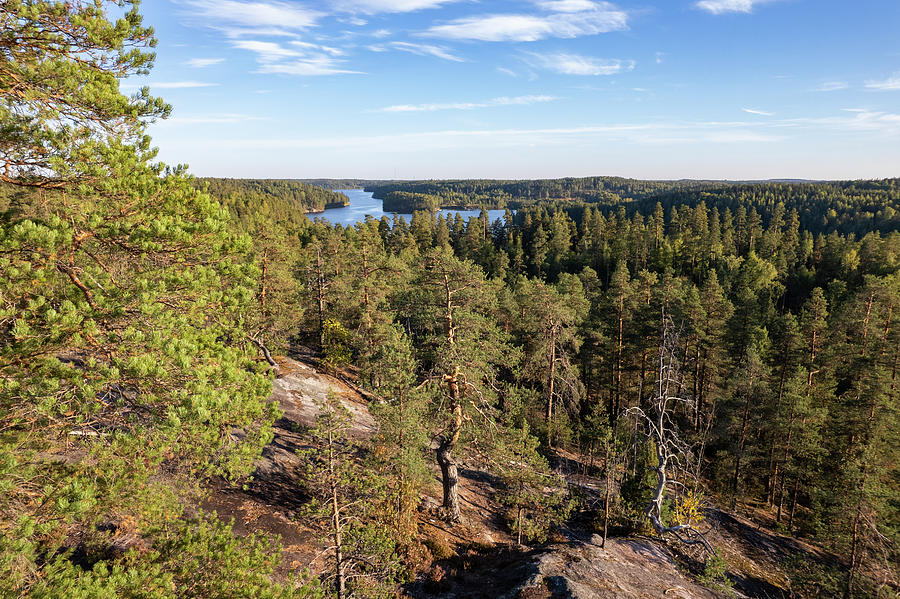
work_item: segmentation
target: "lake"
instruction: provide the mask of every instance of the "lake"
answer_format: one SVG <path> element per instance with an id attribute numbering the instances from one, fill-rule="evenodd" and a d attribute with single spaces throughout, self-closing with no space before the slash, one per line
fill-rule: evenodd
<path id="1" fill-rule="evenodd" d="M 346 195 L 350 200 L 350 205 L 344 207 L 327 209 L 320 213 L 312 213 L 308 214 L 309 219 L 321 218 L 333 224 L 340 224 L 344 226 L 350 226 L 365 219 L 368 214 L 378 221 L 385 215 L 391 220 L 395 214 L 404 218 L 407 223 L 411 222 L 412 214 L 404 213 L 384 212 L 382 204 L 382 200 L 373 198 L 373 194 L 360 189 L 352 189 L 350 190 L 336 190 Z M 481 210 L 451 210 L 443 209 L 437 212 L 446 216 L 458 213 L 466 220 L 470 217 L 479 217 Z M 506 211 L 503 210 L 488 210 L 490 222 L 501 219 Z"/>

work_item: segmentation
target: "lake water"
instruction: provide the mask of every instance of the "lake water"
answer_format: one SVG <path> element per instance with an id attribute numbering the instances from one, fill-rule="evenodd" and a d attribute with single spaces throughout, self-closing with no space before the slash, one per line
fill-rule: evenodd
<path id="1" fill-rule="evenodd" d="M 312 219 L 321 218 L 333 224 L 339 224 L 349 226 L 364 220 L 368 214 L 378 221 L 385 215 L 391 220 L 395 214 L 404 218 L 408 224 L 412 219 L 412 214 L 387 212 L 383 211 L 382 200 L 373 198 L 373 193 L 358 189 L 351 190 L 337 190 L 348 196 L 351 205 L 343 207 L 327 209 L 320 213 L 307 214 Z M 451 210 L 441 209 L 439 213 L 452 216 L 458 213 L 466 220 L 470 217 L 479 217 L 481 210 Z M 489 219 L 492 223 L 497 219 L 502 219 L 505 210 L 488 210 Z"/>

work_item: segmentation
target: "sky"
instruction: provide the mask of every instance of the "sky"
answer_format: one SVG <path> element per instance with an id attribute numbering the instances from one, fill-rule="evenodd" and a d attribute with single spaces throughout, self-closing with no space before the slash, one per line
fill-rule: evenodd
<path id="1" fill-rule="evenodd" d="M 150 127 L 161 161 L 188 165 L 195 175 L 258 178 L 529 178 L 608 175 L 648 179 L 852 179 L 900 177 L 900 0 L 553 0 L 144 0 L 140 10 L 158 38 L 156 65 L 149 76 L 125 79 L 121 89 L 129 94 L 145 84 L 175 107 L 171 117 Z"/>

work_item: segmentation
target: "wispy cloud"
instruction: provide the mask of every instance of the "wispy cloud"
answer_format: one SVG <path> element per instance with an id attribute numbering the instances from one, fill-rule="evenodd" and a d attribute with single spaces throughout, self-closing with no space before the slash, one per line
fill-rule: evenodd
<path id="1" fill-rule="evenodd" d="M 232 43 L 234 47 L 250 51 L 256 54 L 260 73 L 280 74 L 306 76 L 359 73 L 354 71 L 343 68 L 343 61 L 336 57 L 342 53 L 338 49 L 300 41 L 289 42 L 292 47 L 287 47 L 274 42 L 255 40 L 237 40 Z"/>
<path id="2" fill-rule="evenodd" d="M 357 73 L 345 67 L 341 49 L 299 39 L 299 35 L 316 26 L 328 13 L 307 7 L 299 3 L 280 0 L 183 0 L 190 16 L 196 18 L 206 25 L 220 31 L 231 40 L 232 47 L 254 53 L 259 66 L 256 72 L 306 76 Z M 199 61 L 195 66 L 209 66 Z M 275 41 L 270 38 L 288 38 Z"/>
<path id="3" fill-rule="evenodd" d="M 193 58 L 188 60 L 185 64 L 190 67 L 197 68 L 203 68 L 224 62 L 226 60 L 223 58 Z"/>
<path id="4" fill-rule="evenodd" d="M 849 84 L 845 82 L 841 81 L 830 81 L 823 83 L 819 86 L 813 89 L 813 91 L 820 92 L 829 92 L 842 90 L 848 88 Z"/>
<path id="5" fill-rule="evenodd" d="M 599 6 L 591 0 L 539 0 L 534 3 L 540 8 L 548 11 L 557 12 L 582 12 L 596 10 Z"/>
<path id="6" fill-rule="evenodd" d="M 518 74 L 514 71 L 508 68 L 502 67 L 495 67 L 498 72 L 511 77 L 518 77 Z"/>
<path id="7" fill-rule="evenodd" d="M 590 125 L 566 128 L 525 128 L 433 131 L 379 135 L 373 136 L 272 139 L 249 140 L 245 139 L 223 142 L 242 148 L 255 147 L 271 149 L 325 148 L 353 148 L 366 151 L 389 147 L 394 151 L 421 151 L 438 148 L 509 147 L 568 145 L 574 143 L 623 142 L 641 145 L 715 144 L 771 143 L 784 139 L 781 135 L 752 129 L 745 123 L 697 122 L 662 122 L 638 124 Z"/>
<path id="8" fill-rule="evenodd" d="M 333 5 L 339 10 L 350 12 L 361 12 L 366 14 L 389 13 L 404 13 L 439 7 L 460 0 L 337 0 Z"/>
<path id="9" fill-rule="evenodd" d="M 554 9 L 558 11 L 547 15 L 533 14 L 488 14 L 456 19 L 441 25 L 436 25 L 419 35 L 451 39 L 489 41 L 495 42 L 508 41 L 527 42 L 550 38 L 571 38 L 627 29 L 628 13 L 607 2 L 547 2 L 548 8 L 558 5 L 567 10 Z M 588 8 L 588 10 L 572 10 L 580 7 Z"/>
<path id="10" fill-rule="evenodd" d="M 789 119 L 781 122 L 788 126 L 796 126 L 824 128 L 855 132 L 867 132 L 891 136 L 900 136 L 900 114 L 876 111 L 860 108 L 842 109 L 850 116 L 839 116 L 816 118 L 805 118 Z"/>
<path id="11" fill-rule="evenodd" d="M 741 109 L 747 113 L 755 115 L 764 116 L 774 116 L 774 113 L 755 109 L 747 108 L 745 107 Z"/>
<path id="12" fill-rule="evenodd" d="M 555 96 L 543 95 L 526 95 L 513 97 L 499 97 L 481 102 L 420 104 L 416 105 L 394 105 L 375 110 L 375 112 L 430 112 L 448 110 L 470 110 L 484 108 L 523 105 L 527 105 L 550 102 L 559 99 Z"/>
<path id="13" fill-rule="evenodd" d="M 884 80 L 874 80 L 866 81 L 865 85 L 867 89 L 870 89 L 880 91 L 889 91 L 900 90 L 900 72 L 892 74 L 892 76 Z"/>
<path id="14" fill-rule="evenodd" d="M 256 53 L 260 61 L 267 62 L 273 62 L 285 58 L 295 57 L 300 55 L 298 51 L 283 47 L 279 43 L 255 40 L 239 40 L 232 43 L 235 48 L 246 50 Z"/>
<path id="15" fill-rule="evenodd" d="M 635 61 L 614 59 L 605 59 L 566 53 L 552 53 L 548 54 L 528 53 L 525 59 L 528 64 L 534 67 L 552 71 L 562 74 L 573 75 L 599 76 L 604 75 L 614 75 L 619 73 L 634 70 Z"/>
<path id="16" fill-rule="evenodd" d="M 384 52 L 392 49 L 422 56 L 432 56 L 446 60 L 456 62 L 465 62 L 465 59 L 453 54 L 451 50 L 445 47 L 427 44 L 421 44 L 396 41 L 385 44 L 368 46 L 368 49 L 375 52 Z"/>
<path id="17" fill-rule="evenodd" d="M 775 1 L 776 0 L 701 0 L 695 3 L 695 7 L 709 12 L 715 15 L 733 12 L 751 13 L 755 6 Z"/>
<path id="18" fill-rule="evenodd" d="M 225 24 L 233 37 L 242 30 L 255 30 L 256 35 L 261 31 L 278 32 L 304 30 L 314 26 L 326 14 L 320 11 L 306 8 L 298 4 L 276 0 L 254 1 L 230 0 L 187 0 L 187 4 L 191 9 L 192 14 L 214 24 Z"/>
<path id="19" fill-rule="evenodd" d="M 275 139 L 243 139 L 225 140 L 216 144 L 243 148 L 288 149 L 314 148 L 329 149 L 344 149 L 350 147 L 360 151 L 376 151 L 388 147 L 397 152 L 406 151 L 420 152 L 428 149 L 488 147 L 510 148 L 533 146 L 559 146 L 577 144 L 614 143 L 623 142 L 637 145 L 674 146 L 689 144 L 767 144 L 782 141 L 796 132 L 801 135 L 830 130 L 881 136 L 900 137 L 900 114 L 851 108 L 846 114 L 817 118 L 791 118 L 757 122 L 735 121 L 662 121 L 614 124 L 593 124 L 571 127 L 447 130 L 412 132 L 367 136 L 338 137 L 334 136 Z"/>

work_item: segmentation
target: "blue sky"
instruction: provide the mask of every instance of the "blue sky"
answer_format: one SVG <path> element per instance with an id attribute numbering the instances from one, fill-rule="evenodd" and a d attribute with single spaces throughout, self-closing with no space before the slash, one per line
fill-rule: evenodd
<path id="1" fill-rule="evenodd" d="M 656 0 L 608 2 L 592 0 L 477 1 L 473 0 L 144 0 L 142 12 L 159 37 L 156 66 L 149 77 L 125 81 L 124 91 L 146 84 L 175 106 L 172 117 L 150 127 L 163 161 L 188 164 L 197 175 L 238 177 L 481 178 L 529 178 L 606 175 L 659 179 L 688 178 L 748 179 L 767 178 L 849 179 L 900 176 L 900 2 L 893 0 Z"/>

